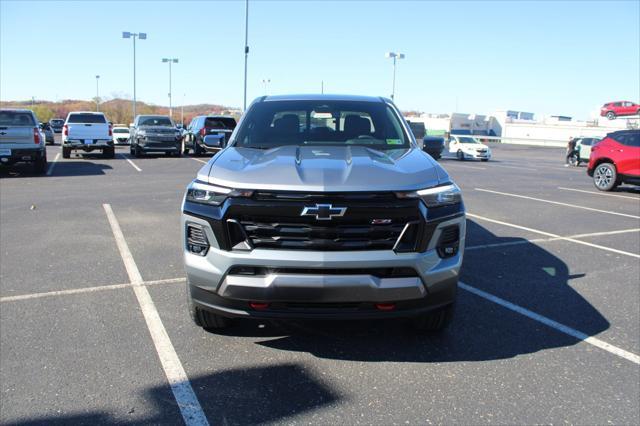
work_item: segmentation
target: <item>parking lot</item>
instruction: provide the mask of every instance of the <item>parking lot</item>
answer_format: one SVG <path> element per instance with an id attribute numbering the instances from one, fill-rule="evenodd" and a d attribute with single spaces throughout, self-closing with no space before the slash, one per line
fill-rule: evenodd
<path id="1" fill-rule="evenodd" d="M 627 186 L 611 193 L 597 192 L 583 167 L 563 168 L 563 149 L 494 145 L 491 162 L 439 160 L 463 191 L 468 217 L 466 248 L 455 321 L 443 335 L 416 335 L 401 322 L 242 322 L 222 334 L 209 333 L 193 325 L 187 311 L 179 220 L 182 191 L 209 158 L 158 156 L 132 159 L 123 146 L 111 161 L 96 154 L 62 159 L 58 145 L 48 147 L 49 169 L 46 176 L 34 176 L 27 165 L 0 169 L 0 344 L 1 422 L 22 424 L 117 423 L 202 423 L 205 417 L 210 424 L 274 423 L 350 424 L 517 423 L 639 424 L 640 412 L 640 190 Z"/>

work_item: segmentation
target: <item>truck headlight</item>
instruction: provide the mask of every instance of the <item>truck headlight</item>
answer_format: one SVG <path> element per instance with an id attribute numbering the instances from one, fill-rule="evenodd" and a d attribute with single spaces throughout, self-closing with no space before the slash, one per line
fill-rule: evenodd
<path id="1" fill-rule="evenodd" d="M 444 185 L 433 187 L 411 192 L 400 192 L 395 194 L 399 198 L 421 198 L 427 207 L 436 207 L 461 203 L 462 201 L 461 191 L 457 185 L 453 183 L 449 183 Z"/>
<path id="2" fill-rule="evenodd" d="M 186 200 L 192 202 L 217 206 L 221 205 L 228 197 L 252 197 L 253 191 L 249 190 L 237 190 L 208 184 L 198 181 L 194 181 L 187 187 Z"/>

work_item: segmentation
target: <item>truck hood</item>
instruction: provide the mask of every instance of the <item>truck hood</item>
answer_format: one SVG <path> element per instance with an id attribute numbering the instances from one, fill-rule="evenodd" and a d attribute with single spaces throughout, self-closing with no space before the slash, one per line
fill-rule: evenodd
<path id="1" fill-rule="evenodd" d="M 324 192 L 415 190 L 434 186 L 449 179 L 445 171 L 428 155 L 417 148 L 380 151 L 360 146 L 284 146 L 266 150 L 230 147 L 218 153 L 198 174 L 198 179 L 212 184 L 239 189 Z"/>

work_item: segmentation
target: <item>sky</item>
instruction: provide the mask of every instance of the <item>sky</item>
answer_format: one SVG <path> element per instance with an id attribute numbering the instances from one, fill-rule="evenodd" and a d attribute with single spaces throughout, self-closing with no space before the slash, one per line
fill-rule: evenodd
<path id="1" fill-rule="evenodd" d="M 604 103 L 615 100 L 640 101 L 640 1 L 491 1 L 283 1 L 249 0 L 249 21 L 248 102 L 262 94 L 319 93 L 324 80 L 324 92 L 391 96 L 393 64 L 384 54 L 392 50 L 407 55 L 397 63 L 395 101 L 401 109 L 439 113 L 458 112 L 484 114 L 504 109 L 587 118 Z M 137 41 L 137 100 L 168 106 L 169 66 L 160 60 L 164 57 L 176 57 L 180 61 L 172 66 L 173 105 L 211 103 L 243 107 L 245 1 L 28 1 L 0 0 L 0 100 L 37 100 L 90 99 L 96 95 L 96 75 L 100 75 L 99 88 L 102 98 L 133 96 L 133 40 L 122 39 L 122 31 L 146 32 L 149 39 Z"/>

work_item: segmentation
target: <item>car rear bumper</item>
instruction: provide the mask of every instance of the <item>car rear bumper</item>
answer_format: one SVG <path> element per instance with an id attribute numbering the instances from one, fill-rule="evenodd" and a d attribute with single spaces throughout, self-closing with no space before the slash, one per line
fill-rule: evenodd
<path id="1" fill-rule="evenodd" d="M 111 147 L 113 146 L 113 142 L 111 139 L 107 140 L 92 140 L 92 143 L 87 144 L 82 140 L 74 140 L 68 139 L 62 141 L 62 146 L 74 150 L 82 150 L 88 152 L 95 150 L 100 150 Z"/>
<path id="2" fill-rule="evenodd" d="M 28 148 L 10 149 L 10 154 L 2 154 L 3 150 L 4 149 L 0 148 L 0 164 L 7 165 L 14 164 L 20 162 L 34 162 L 41 159 L 44 155 L 44 150 L 39 147 L 35 148 Z"/>

